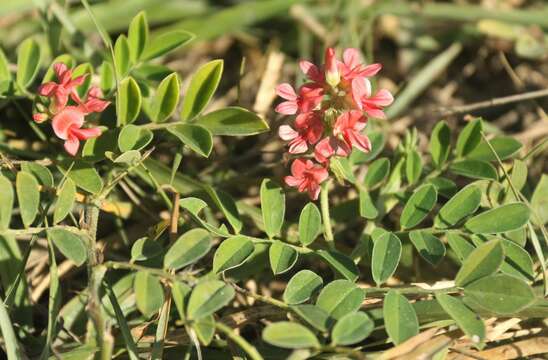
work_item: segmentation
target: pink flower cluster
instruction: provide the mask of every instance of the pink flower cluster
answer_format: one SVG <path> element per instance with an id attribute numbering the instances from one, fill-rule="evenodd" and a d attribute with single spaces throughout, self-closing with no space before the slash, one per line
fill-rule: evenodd
<path id="1" fill-rule="evenodd" d="M 52 127 L 56 136 L 65 141 L 64 148 L 70 155 L 75 156 L 78 151 L 81 142 L 79 141 L 97 137 L 101 134 L 101 129 L 96 127 L 84 128 L 85 116 L 91 113 L 100 113 L 111 103 L 101 99 L 102 95 L 100 89 L 96 87 L 91 87 L 83 99 L 78 95 L 77 87 L 83 84 L 86 77 L 86 75 L 79 76 L 74 78 L 71 70 L 64 63 L 55 63 L 53 68 L 59 82 L 48 82 L 41 85 L 38 90 L 39 95 L 50 99 L 48 107 L 37 105 L 42 111 L 34 114 L 33 118 L 36 122 L 41 123 L 51 118 L 52 120 Z M 69 98 L 75 103 L 69 105 Z"/>
<path id="2" fill-rule="evenodd" d="M 329 159 L 334 156 L 348 157 L 354 147 L 363 152 L 370 152 L 371 144 L 367 136 L 362 133 L 368 121 L 368 117 L 386 118 L 382 108 L 394 102 L 391 93 L 384 89 L 373 93 L 369 78 L 377 74 L 382 66 L 378 64 L 365 65 L 360 62 L 359 50 L 351 48 L 344 50 L 342 61 L 338 60 L 333 49 L 328 47 L 325 54 L 325 63 L 322 68 L 304 60 L 299 63 L 301 69 L 309 81 L 295 91 L 291 85 L 286 83 L 279 85 L 276 89 L 277 94 L 285 100 L 276 107 L 276 112 L 286 115 L 296 115 L 293 125 L 282 125 L 279 129 L 279 137 L 288 142 L 289 154 L 308 154 L 313 160 L 302 157 L 295 159 L 291 166 L 291 176 L 286 176 L 284 180 L 287 185 L 295 187 L 301 192 L 308 192 L 311 199 L 317 200 L 320 190 L 320 184 L 328 178 Z"/>

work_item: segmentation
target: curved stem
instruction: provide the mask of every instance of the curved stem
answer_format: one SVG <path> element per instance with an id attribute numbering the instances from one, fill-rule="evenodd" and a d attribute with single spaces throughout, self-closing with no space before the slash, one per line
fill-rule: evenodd
<path id="1" fill-rule="evenodd" d="M 328 243 L 331 249 L 335 247 L 334 243 L 334 239 L 331 222 L 329 210 L 329 181 L 325 181 L 321 186 L 320 202 L 321 208 L 322 220 L 324 228 L 324 233 L 325 239 Z"/>
<path id="2" fill-rule="evenodd" d="M 230 327 L 220 322 L 216 322 L 215 326 L 218 330 L 226 335 L 229 339 L 233 341 L 243 350 L 248 354 L 251 360 L 263 360 L 263 358 L 260 354 L 255 347 L 248 342 L 244 338 L 237 334 Z"/>

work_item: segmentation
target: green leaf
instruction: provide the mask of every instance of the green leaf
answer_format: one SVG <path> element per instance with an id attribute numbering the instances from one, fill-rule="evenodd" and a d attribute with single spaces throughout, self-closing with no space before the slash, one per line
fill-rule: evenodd
<path id="1" fill-rule="evenodd" d="M 313 294 L 321 288 L 323 284 L 322 278 L 315 273 L 309 270 L 301 270 L 292 277 L 287 284 L 283 294 L 283 298 L 284 302 L 291 305 L 303 303 L 311 298 Z"/>
<path id="2" fill-rule="evenodd" d="M 350 160 L 353 164 L 357 165 L 369 162 L 377 157 L 381 153 L 384 148 L 386 139 L 384 133 L 380 131 L 373 131 L 367 134 L 371 143 L 371 152 L 366 153 L 354 148 L 350 156 Z"/>
<path id="3" fill-rule="evenodd" d="M 497 271 L 501 265 L 504 259 L 504 251 L 500 240 L 495 239 L 487 242 L 477 247 L 464 261 L 462 266 L 456 276 L 455 280 L 455 284 L 460 287 L 464 286 L 480 278 L 491 274 Z"/>
<path id="4" fill-rule="evenodd" d="M 488 310 L 501 315 L 512 315 L 529 306 L 535 299 L 533 289 L 522 280 L 512 276 L 504 274 L 497 274 L 483 277 L 464 287 L 464 295 L 471 298 L 475 303 Z"/>
<path id="5" fill-rule="evenodd" d="M 53 176 L 50 170 L 46 167 L 42 165 L 32 162 L 26 162 L 21 163 L 21 169 L 33 175 L 41 185 L 49 187 L 54 187 L 54 183 Z"/>
<path id="6" fill-rule="evenodd" d="M 191 327 L 195 331 L 197 336 L 201 343 L 205 346 L 209 345 L 213 339 L 215 332 L 215 318 L 211 315 L 210 315 L 192 323 Z"/>
<path id="7" fill-rule="evenodd" d="M 25 227 L 29 227 L 35 219 L 38 212 L 40 201 L 39 185 L 35 177 L 31 174 L 24 171 L 17 172 L 16 181 L 16 189 L 20 211 L 22 220 Z"/>
<path id="8" fill-rule="evenodd" d="M 103 61 L 99 69 L 99 74 L 100 78 L 99 85 L 103 93 L 108 93 L 113 89 L 115 85 L 115 81 L 114 70 L 111 62 Z"/>
<path id="9" fill-rule="evenodd" d="M 406 297 L 391 289 L 386 295 L 383 307 L 384 320 L 386 331 L 390 337 L 391 340 L 397 345 L 418 334 L 419 328 L 418 318 L 413 307 L 406 298 Z"/>
<path id="10" fill-rule="evenodd" d="M 449 200 L 439 211 L 434 220 L 434 227 L 445 229 L 454 226 L 467 216 L 473 214 L 479 207 L 481 200 L 481 190 L 475 185 L 472 184 L 465 187 Z"/>
<path id="11" fill-rule="evenodd" d="M 129 26 L 128 32 L 128 36 L 129 46 L 131 58 L 133 63 L 135 63 L 139 60 L 145 49 L 148 41 L 149 31 L 148 23 L 145 11 L 140 11 L 132 20 Z"/>
<path id="12" fill-rule="evenodd" d="M 548 174 L 543 174 L 540 179 L 535 189 L 531 198 L 531 206 L 539 218 L 541 223 L 544 224 L 548 223 Z M 537 220 L 535 215 L 532 220 L 535 224 L 539 225 Z"/>
<path id="13" fill-rule="evenodd" d="M 103 187 L 103 182 L 101 178 L 94 167 L 89 163 L 82 161 L 65 160 L 60 163 L 59 168 L 65 175 L 70 167 L 67 177 L 73 180 L 77 187 L 96 195 Z"/>
<path id="14" fill-rule="evenodd" d="M 150 40 L 141 58 L 143 60 L 150 60 L 157 57 L 164 55 L 177 48 L 186 44 L 191 41 L 194 37 L 194 35 L 188 32 L 184 31 L 172 31 L 160 35 Z"/>
<path id="15" fill-rule="evenodd" d="M 516 189 L 519 190 L 523 189 L 527 181 L 528 168 L 526 162 L 521 160 L 515 159 L 513 163 L 512 170 L 510 177 L 513 184 Z"/>
<path id="16" fill-rule="evenodd" d="M 321 232 L 321 215 L 319 210 L 315 204 L 310 201 L 302 210 L 299 219 L 299 240 L 303 245 L 307 246 L 314 242 L 317 237 Z"/>
<path id="17" fill-rule="evenodd" d="M 54 244 L 65 257 L 71 260 L 78 266 L 82 265 L 86 261 L 87 257 L 87 250 L 83 239 L 79 236 L 69 231 L 61 229 L 51 229 L 47 231 L 48 239 Z"/>
<path id="18" fill-rule="evenodd" d="M 119 103 L 117 108 L 120 113 L 117 114 L 118 118 L 120 124 L 128 124 L 136 120 L 141 108 L 142 98 L 140 89 L 136 81 L 131 77 L 127 77 L 120 82 L 120 87 L 117 93 L 116 99 Z"/>
<path id="19" fill-rule="evenodd" d="M 465 224 L 465 228 L 474 233 L 479 234 L 488 234 L 501 233 L 517 229 L 522 227 L 529 221 L 530 213 L 529 207 L 522 203 L 511 203 L 486 211 L 475 216 L 468 220 Z"/>
<path id="20" fill-rule="evenodd" d="M 475 247 L 461 235 L 449 232 L 447 235 L 447 240 L 450 247 L 454 251 L 461 263 L 474 251 Z"/>
<path id="21" fill-rule="evenodd" d="M 121 128 L 120 133 L 118 136 L 118 147 L 122 153 L 133 150 L 141 150 L 145 147 L 152 141 L 153 135 L 151 131 L 132 124 L 128 124 Z"/>
<path id="22" fill-rule="evenodd" d="M 197 228 L 189 231 L 180 236 L 167 252 L 164 258 L 164 267 L 170 269 L 177 270 L 182 268 L 197 261 L 208 253 L 212 245 L 212 240 L 208 231 Z"/>
<path id="23" fill-rule="evenodd" d="M 463 129 L 459 135 L 456 146 L 456 151 L 458 156 L 461 157 L 465 156 L 468 154 L 478 146 L 481 140 L 482 121 L 479 117 L 468 123 Z"/>
<path id="24" fill-rule="evenodd" d="M 354 312 L 360 308 L 365 296 L 365 292 L 355 284 L 348 280 L 341 279 L 333 281 L 325 286 L 320 293 L 317 300 L 316 305 L 326 311 L 331 318 L 337 320 L 341 318 L 346 314 Z"/>
<path id="25" fill-rule="evenodd" d="M 400 221 L 402 228 L 406 229 L 414 227 L 424 220 L 424 219 L 435 205 L 437 200 L 437 192 L 435 187 L 431 184 L 424 184 L 415 190 L 407 202 L 401 214 Z"/>
<path id="26" fill-rule="evenodd" d="M 402 246 L 400 239 L 396 235 L 387 232 L 378 237 L 374 242 L 373 248 L 371 269 L 373 278 L 377 285 L 379 285 L 385 282 L 393 275 L 398 265 L 401 256 Z"/>
<path id="27" fill-rule="evenodd" d="M 226 108 L 211 112 L 198 118 L 196 122 L 211 131 L 212 135 L 242 136 L 255 135 L 269 130 L 267 123 L 260 117 L 256 114 L 240 107 L 228 107 Z"/>
<path id="28" fill-rule="evenodd" d="M 210 315 L 225 306 L 234 298 L 235 292 L 232 287 L 219 280 L 211 280 L 200 282 L 193 290 L 188 301 L 187 314 L 188 319 L 197 320 Z"/>
<path id="29" fill-rule="evenodd" d="M 458 298 L 446 294 L 438 293 L 436 295 L 436 299 L 445 312 L 447 312 L 465 334 L 475 343 L 482 343 L 485 339 L 485 326 L 482 320 Z"/>
<path id="30" fill-rule="evenodd" d="M 16 82 L 23 90 L 30 86 L 38 73 L 40 67 L 41 53 L 38 43 L 33 38 L 28 38 L 21 43 L 17 49 L 17 65 Z"/>
<path id="31" fill-rule="evenodd" d="M 237 235 L 223 241 L 216 251 L 213 260 L 213 273 L 219 273 L 226 270 L 234 268 L 242 264 L 250 257 L 254 250 L 254 246 L 251 240 L 245 236 Z"/>
<path id="32" fill-rule="evenodd" d="M 502 240 L 505 256 L 505 260 L 500 269 L 504 273 L 515 276 L 527 281 L 533 281 L 534 279 L 533 261 L 527 251 L 520 246 L 513 242 L 508 240 Z"/>
<path id="33" fill-rule="evenodd" d="M 14 194 L 13 187 L 10 181 L 0 173 L 0 187 L 3 191 L 0 191 L 0 230 L 4 230 L 9 228 L 10 223 L 13 209 L 14 201 Z"/>
<path id="34" fill-rule="evenodd" d="M 364 189 L 359 189 L 359 212 L 361 216 L 367 219 L 375 219 L 379 213 L 368 191 Z"/>
<path id="35" fill-rule="evenodd" d="M 151 259 L 159 255 L 163 252 L 163 249 L 159 242 L 149 238 L 150 237 L 144 237 L 135 241 L 131 249 L 131 262 L 139 261 L 143 261 Z"/>
<path id="36" fill-rule="evenodd" d="M 420 177 L 422 170 L 422 160 L 420 154 L 416 150 L 412 150 L 408 155 L 405 162 L 406 164 L 406 177 L 409 183 L 410 184 L 414 184 Z"/>
<path id="37" fill-rule="evenodd" d="M 223 60 L 213 60 L 203 65 L 197 70 L 192 79 L 183 100 L 181 115 L 181 120 L 186 121 L 192 119 L 201 113 L 210 101 L 218 86 L 223 72 Z"/>
<path id="38" fill-rule="evenodd" d="M 448 199 L 455 195 L 457 192 L 457 185 L 453 181 L 443 177 L 435 177 L 427 180 L 426 179 L 426 183 L 429 183 L 435 186 L 438 194 Z"/>
<path id="39" fill-rule="evenodd" d="M 206 129 L 200 125 L 188 124 L 177 124 L 177 125 L 168 127 L 167 130 L 175 136 L 192 150 L 203 157 L 209 157 L 213 147 L 213 142 L 211 133 Z"/>
<path id="40" fill-rule="evenodd" d="M 128 72 L 130 68 L 131 63 L 129 43 L 125 35 L 120 35 L 117 39 L 114 46 L 114 57 L 116 69 L 119 77 L 124 77 Z"/>
<path id="41" fill-rule="evenodd" d="M 117 152 L 117 141 L 120 130 L 118 127 L 114 129 L 110 129 L 102 133 L 100 137 L 93 138 L 86 140 L 81 152 L 82 160 L 89 162 L 95 162 L 103 160 L 107 158 L 105 154 Z M 66 161 L 69 166 L 70 162 Z"/>
<path id="42" fill-rule="evenodd" d="M 362 311 L 355 313 L 350 313 L 338 320 L 333 329 L 331 336 L 333 345 L 351 345 L 360 342 L 369 336 L 374 327 L 374 322 Z"/>
<path id="43" fill-rule="evenodd" d="M 413 244 L 419 253 L 426 261 L 435 266 L 439 264 L 445 255 L 446 251 L 445 244 L 436 237 L 431 233 L 427 231 L 421 230 L 415 230 L 410 232 L 409 236 Z"/>
<path id="44" fill-rule="evenodd" d="M 75 200 L 76 192 L 76 187 L 74 181 L 67 177 L 60 189 L 55 207 L 53 219 L 54 224 L 56 224 L 63 220 L 71 211 Z"/>
<path id="45" fill-rule="evenodd" d="M 214 190 L 210 185 L 205 185 L 205 190 L 208 194 L 215 204 L 222 212 L 236 233 L 238 233 L 241 231 L 243 224 L 241 219 L 235 202 L 230 195 L 220 190 Z"/>
<path id="46" fill-rule="evenodd" d="M 489 142 L 501 160 L 504 160 L 509 158 L 516 154 L 523 146 L 523 144 L 514 138 L 509 136 L 503 136 L 499 137 L 496 137 L 488 141 Z M 467 155 L 467 158 L 471 159 L 487 161 L 495 161 L 497 160 L 486 141 L 482 141 L 476 148 Z"/>
<path id="47" fill-rule="evenodd" d="M 262 336 L 265 341 L 272 345 L 284 348 L 294 349 L 307 348 L 316 348 L 320 346 L 319 342 L 313 333 L 301 324 L 286 321 L 283 322 L 271 323 L 263 330 Z"/>
<path id="48" fill-rule="evenodd" d="M 11 70 L 10 72 L 9 66 L 9 62 L 3 50 L 0 47 L 0 82 L 9 81 L 12 79 Z"/>
<path id="49" fill-rule="evenodd" d="M 323 309 L 315 305 L 309 304 L 305 304 L 301 305 L 297 305 L 291 306 L 291 310 L 293 310 L 300 318 L 304 320 L 310 325 L 322 332 L 326 332 L 333 321 Z"/>
<path id="50" fill-rule="evenodd" d="M 451 141 L 451 132 L 449 127 L 445 121 L 439 121 L 433 129 L 431 134 L 429 148 L 433 163 L 435 164 L 438 169 L 443 165 L 444 165 L 448 158 L 450 153 Z"/>
<path id="51" fill-rule="evenodd" d="M 353 184 L 357 181 L 353 172 L 352 165 L 348 158 L 338 157 L 331 157 L 330 160 L 329 166 L 331 170 L 339 181 L 343 182 L 343 179 Z"/>
<path id="52" fill-rule="evenodd" d="M 163 122 L 171 116 L 175 110 L 179 101 L 180 93 L 180 82 L 177 73 L 172 73 L 161 81 L 151 104 L 151 117 L 153 121 L 158 123 Z"/>
<path id="53" fill-rule="evenodd" d="M 298 258 L 298 254 L 296 250 L 289 246 L 279 241 L 275 240 L 269 249 L 269 255 L 270 265 L 274 275 L 278 275 L 286 272 L 290 270 L 295 264 Z"/>
<path id="54" fill-rule="evenodd" d="M 260 190 L 261 210 L 265 231 L 270 239 L 280 235 L 281 229 L 283 225 L 285 212 L 285 195 L 282 188 L 273 181 L 269 179 L 264 179 L 261 184 Z"/>
<path id="55" fill-rule="evenodd" d="M 370 164 L 364 179 L 364 184 L 368 189 L 372 189 L 381 184 L 385 180 L 388 175 L 390 171 L 390 160 L 387 158 L 379 158 Z"/>
<path id="56" fill-rule="evenodd" d="M 452 173 L 466 177 L 474 179 L 488 179 L 497 180 L 498 176 L 495 168 L 488 162 L 477 160 L 462 160 L 451 164 L 449 169 Z"/>
<path id="57" fill-rule="evenodd" d="M 347 256 L 337 251 L 331 250 L 318 250 L 314 253 L 319 256 L 328 263 L 333 270 L 339 275 L 345 278 L 350 281 L 356 281 L 359 276 L 359 271 L 355 263 Z"/>
<path id="58" fill-rule="evenodd" d="M 188 302 L 189 297 L 192 290 L 189 285 L 181 281 L 177 281 L 172 284 L 171 291 L 172 297 L 174 301 L 177 311 L 181 320 L 186 320 L 186 306 Z"/>
<path id="59" fill-rule="evenodd" d="M 164 302 L 164 290 L 158 278 L 146 271 L 138 271 L 134 280 L 134 290 L 136 298 L 136 305 L 140 312 L 147 318 L 158 312 Z"/>

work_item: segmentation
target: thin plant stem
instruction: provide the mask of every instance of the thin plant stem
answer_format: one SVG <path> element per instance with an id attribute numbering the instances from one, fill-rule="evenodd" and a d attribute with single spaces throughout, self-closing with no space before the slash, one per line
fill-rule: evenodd
<path id="1" fill-rule="evenodd" d="M 323 222 L 325 239 L 328 243 L 331 249 L 335 247 L 334 243 L 334 239 L 331 222 L 329 210 L 329 181 L 325 181 L 321 186 L 320 200 L 322 219 Z"/>
<path id="2" fill-rule="evenodd" d="M 246 352 L 251 360 L 263 360 L 263 358 L 260 354 L 255 347 L 248 342 L 242 337 L 236 333 L 229 327 L 221 322 L 217 322 L 215 326 L 217 330 L 223 333 L 231 340 L 235 343 L 243 350 Z"/>

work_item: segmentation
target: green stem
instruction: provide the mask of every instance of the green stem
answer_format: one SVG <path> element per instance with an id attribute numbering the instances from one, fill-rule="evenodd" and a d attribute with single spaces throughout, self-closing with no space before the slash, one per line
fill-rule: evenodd
<path id="1" fill-rule="evenodd" d="M 219 331 L 223 333 L 231 340 L 235 343 L 243 350 L 248 354 L 251 360 L 264 360 L 260 354 L 255 347 L 248 342 L 244 338 L 237 334 L 229 327 L 223 323 L 217 322 L 215 326 Z"/>
<path id="2" fill-rule="evenodd" d="M 335 247 L 331 221 L 330 217 L 329 208 L 329 181 L 325 181 L 321 186 L 321 191 L 320 198 L 322 219 L 324 228 L 324 233 L 325 239 L 328 243 L 331 249 Z"/>
<path id="3" fill-rule="evenodd" d="M 17 339 L 13 326 L 13 322 L 11 321 L 9 316 L 8 309 L 3 303 L 3 301 L 0 301 L 0 328 L 3 339 L 4 345 L 6 350 L 6 354 L 8 359 L 13 359 L 17 360 L 22 358 Z"/>

